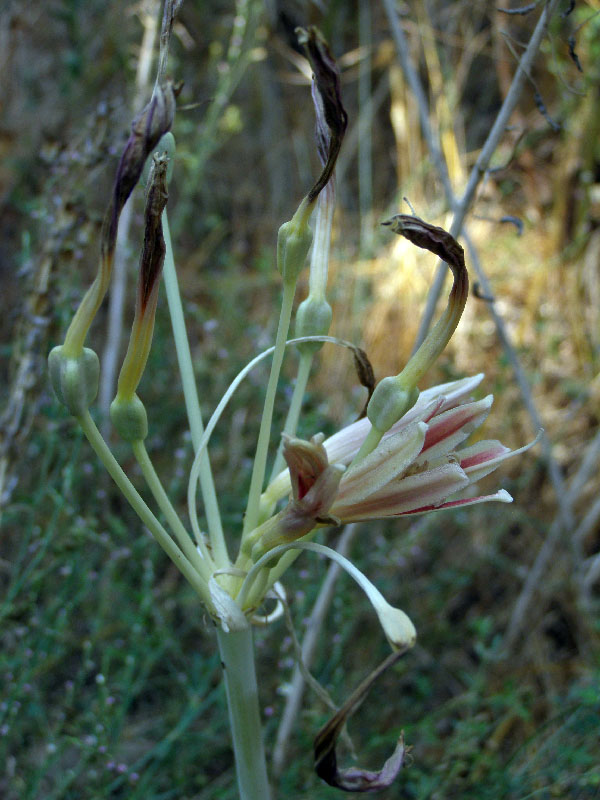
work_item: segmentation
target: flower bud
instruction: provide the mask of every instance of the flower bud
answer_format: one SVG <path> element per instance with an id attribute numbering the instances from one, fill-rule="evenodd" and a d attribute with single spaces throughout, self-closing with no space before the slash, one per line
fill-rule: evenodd
<path id="1" fill-rule="evenodd" d="M 69 355 L 75 357 L 81 354 L 87 333 L 109 287 L 120 215 L 127 200 L 138 182 L 147 159 L 172 125 L 175 109 L 175 97 L 180 89 L 168 81 L 155 90 L 149 103 L 133 121 L 131 133 L 120 158 L 112 194 L 106 214 L 102 232 L 100 265 L 96 278 L 84 297 L 67 331 L 64 345 Z M 171 154 L 168 145 L 165 149 Z"/>
<path id="2" fill-rule="evenodd" d="M 367 416 L 374 428 L 383 433 L 390 429 L 408 410 L 414 406 L 420 393 L 416 387 L 406 388 L 402 386 L 398 380 L 398 376 L 393 377 L 387 377 L 380 381 L 374 391 L 367 408 Z"/>
<path id="3" fill-rule="evenodd" d="M 328 334 L 332 318 L 332 308 L 325 298 L 318 298 L 309 295 L 298 307 L 296 317 L 295 334 L 297 338 L 308 336 L 323 336 Z M 301 353 L 316 353 L 322 346 L 322 342 L 306 342 L 296 345 Z"/>
<path id="4" fill-rule="evenodd" d="M 118 395 L 111 404 L 110 409 L 110 418 L 116 430 L 122 439 L 127 442 L 143 441 L 146 437 L 148 433 L 148 427 L 147 414 L 144 405 L 136 393 L 132 396 L 121 400 Z"/>
<path id="5" fill-rule="evenodd" d="M 453 274 L 453 283 L 446 308 L 434 327 L 430 330 L 418 349 L 411 357 L 402 371 L 396 378 L 401 386 L 405 388 L 415 387 L 429 368 L 433 365 L 448 343 L 454 332 L 463 313 L 468 294 L 469 280 L 462 247 L 450 233 L 415 216 L 397 215 L 381 224 L 391 227 L 392 231 L 407 238 L 410 242 L 437 255 L 447 263 Z"/>
<path id="6" fill-rule="evenodd" d="M 166 251 L 162 225 L 162 214 L 168 198 L 166 175 L 168 164 L 166 155 L 154 155 L 147 191 L 145 219 L 144 244 L 140 260 L 140 268 L 135 315 L 127 352 L 119 376 L 117 388 L 117 401 L 126 402 L 133 399 L 146 365 L 151 346 L 158 298 L 159 283 Z"/>
<path id="7" fill-rule="evenodd" d="M 374 598 L 370 598 L 372 602 L 387 639 L 394 650 L 413 647 L 416 641 L 417 635 L 414 625 L 406 613 L 401 609 L 391 606 L 382 596 Z"/>
<path id="8" fill-rule="evenodd" d="M 339 71 L 326 43 L 319 31 L 314 26 L 305 30 L 301 28 L 296 29 L 299 42 L 304 45 L 313 71 L 312 93 L 317 117 L 317 141 L 319 156 L 323 164 L 323 169 L 321 174 L 307 196 L 308 201 L 312 204 L 329 181 L 333 173 L 347 126 L 348 117 L 342 103 Z"/>
<path id="9" fill-rule="evenodd" d="M 287 506 L 256 529 L 247 540 L 246 552 L 252 544 L 251 557 L 254 563 L 267 552 L 277 546 L 295 541 L 310 533 L 319 524 L 339 524 L 338 520 L 329 515 L 329 510 L 337 495 L 339 484 L 345 469 L 341 464 L 329 464 L 321 473 L 301 499 L 292 499 Z"/>
<path id="10" fill-rule="evenodd" d="M 277 246 L 277 265 L 285 283 L 295 283 L 305 263 L 313 238 L 313 234 L 308 224 L 308 216 L 299 223 L 293 219 L 285 223 L 279 228 Z"/>
<path id="11" fill-rule="evenodd" d="M 50 352 L 48 360 L 50 379 L 55 393 L 60 402 L 66 406 L 72 415 L 78 417 L 84 414 L 97 396 L 99 382 L 99 358 L 91 348 L 83 348 L 80 355 L 72 357 L 64 355 L 63 346 L 57 346 Z"/>

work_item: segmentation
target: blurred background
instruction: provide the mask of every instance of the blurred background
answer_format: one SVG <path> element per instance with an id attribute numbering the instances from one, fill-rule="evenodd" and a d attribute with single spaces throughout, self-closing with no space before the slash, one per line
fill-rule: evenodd
<path id="1" fill-rule="evenodd" d="M 408 611 L 419 632 L 418 646 L 380 681 L 349 726 L 360 766 L 380 767 L 403 729 L 412 762 L 382 798 L 595 798 L 600 796 L 598 616 L 600 584 L 600 377 L 600 2 L 559 2 L 515 110 L 466 218 L 490 292 L 472 293 L 457 333 L 422 387 L 485 371 L 479 397 L 493 391 L 495 406 L 481 434 L 517 448 L 532 440 L 542 424 L 550 442 L 504 464 L 480 489 L 503 486 L 515 497 L 514 505 L 481 505 L 454 513 L 360 526 L 350 553 L 391 602 Z M 188 585 L 149 538 L 48 388 L 45 355 L 61 338 L 96 269 L 102 217 L 132 118 L 148 100 L 154 82 L 159 1 L 9 0 L 0 17 L 0 282 L 0 506 L 0 795 L 8 800 L 76 798 L 236 798 L 223 688 L 212 627 Z M 410 60 L 424 88 L 430 121 L 457 198 L 461 196 L 543 8 L 519 4 L 438 0 L 389 2 L 322 0 L 185 0 L 174 27 L 168 73 L 184 83 L 174 127 L 178 148 L 169 201 L 171 228 L 203 410 L 209 415 L 239 368 L 274 340 L 281 284 L 275 266 L 275 235 L 318 175 L 309 69 L 293 33 L 297 25 L 318 24 L 338 61 L 349 125 L 339 161 L 329 297 L 335 311 L 332 333 L 366 348 L 378 378 L 399 372 L 412 350 L 437 261 L 379 226 L 391 214 L 408 212 L 405 195 L 422 218 L 449 229 L 452 215 L 419 122 L 419 109 L 400 62 L 392 18 L 404 28 Z M 165 303 L 160 300 L 153 350 L 140 389 L 150 419 L 149 451 L 183 519 L 191 450 Z M 364 596 L 342 576 L 323 624 L 311 670 L 339 704 L 388 651 Z M 267 371 L 259 366 L 242 386 L 213 436 L 211 456 L 225 525 L 233 544 L 240 527 Z M 136 263 L 142 236 L 143 195 L 139 188 L 131 199 L 120 243 L 124 282 L 95 319 L 89 340 L 105 367 L 97 418 L 102 426 L 104 397 L 112 398 L 111 358 L 120 366 L 133 313 Z M 300 424 L 301 435 L 333 431 L 356 417 L 366 400 L 349 357 L 326 345 L 318 357 Z M 278 797 L 337 797 L 312 772 L 312 740 L 329 712 L 309 691 L 289 736 L 274 784 Z M 291 637 L 283 619 L 256 635 L 267 750 L 272 753 L 295 664 Z M 286 578 L 290 611 L 301 640 L 328 565 L 306 553 Z M 286 411 L 297 362 L 289 352 L 277 402 L 274 446 Z M 127 448 L 113 439 L 116 454 L 142 488 Z M 308 272 L 302 274 L 297 298 L 306 296 Z M 472 281 L 481 280 L 467 251 Z"/>

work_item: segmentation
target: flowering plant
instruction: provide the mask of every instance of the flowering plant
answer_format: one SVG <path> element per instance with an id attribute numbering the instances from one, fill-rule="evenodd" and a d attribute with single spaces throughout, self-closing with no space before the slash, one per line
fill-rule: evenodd
<path id="1" fill-rule="evenodd" d="M 323 170 L 293 216 L 279 230 L 276 259 L 284 290 L 275 346 L 258 356 L 236 377 L 205 428 L 200 412 L 178 290 L 166 209 L 175 142 L 171 132 L 178 88 L 170 81 L 158 80 L 151 101 L 136 119 L 120 161 L 102 235 L 99 273 L 76 313 L 63 343 L 48 356 L 54 391 L 80 425 L 100 459 L 153 536 L 191 584 L 215 624 L 225 677 L 240 797 L 265 800 L 269 793 L 257 697 L 251 627 L 265 598 L 280 591 L 280 579 L 302 550 L 322 553 L 342 565 L 367 592 L 393 653 L 358 689 L 316 737 L 315 758 L 317 773 L 330 784 L 349 791 L 372 791 L 389 785 L 403 765 L 405 749 L 401 736 L 393 755 L 379 772 L 338 769 L 334 746 L 346 718 L 363 698 L 375 677 L 415 644 L 416 630 L 406 613 L 390 605 L 364 575 L 339 553 L 313 540 L 319 528 L 370 519 L 420 513 L 493 500 L 511 502 L 505 490 L 482 496 L 456 496 L 500 465 L 512 453 L 496 440 L 463 446 L 469 435 L 483 423 L 493 405 L 491 396 L 475 401 L 470 395 L 484 378 L 480 375 L 418 392 L 418 383 L 448 343 L 462 315 L 468 292 L 468 278 L 461 246 L 447 232 L 413 216 L 397 215 L 384 224 L 414 243 L 439 255 L 449 264 L 454 280 L 445 312 L 402 371 L 376 384 L 366 355 L 352 344 L 360 377 L 370 393 L 366 416 L 327 439 L 317 432 L 309 442 L 295 436 L 303 398 L 314 356 L 325 341 L 349 346 L 327 335 L 333 315 L 326 297 L 328 257 L 335 199 L 334 170 L 347 125 L 337 68 L 325 42 L 315 29 L 298 30 L 313 71 L 312 93 L 317 117 L 317 146 Z M 110 415 L 116 431 L 130 445 L 150 490 L 167 523 L 164 527 L 124 473 L 94 423 L 89 408 L 97 393 L 99 363 L 95 353 L 84 345 L 91 324 L 109 287 L 120 213 L 143 173 L 147 160 L 145 227 L 134 322 Z M 151 345 L 160 279 L 163 269 L 195 453 L 187 490 L 191 532 L 176 513 L 145 449 L 148 423 L 146 411 L 137 391 Z M 235 389 L 256 363 L 270 355 L 272 359 L 238 554 L 232 559 L 222 524 L 208 454 L 209 438 Z M 300 352 L 298 376 L 271 478 L 264 486 L 275 394 L 286 347 L 292 345 Z M 296 337 L 288 341 L 296 285 L 312 244 L 309 296 L 296 309 Z M 201 490 L 209 531 L 200 530 L 197 511 L 197 487 Z M 308 222 L 315 212 L 314 235 Z"/>

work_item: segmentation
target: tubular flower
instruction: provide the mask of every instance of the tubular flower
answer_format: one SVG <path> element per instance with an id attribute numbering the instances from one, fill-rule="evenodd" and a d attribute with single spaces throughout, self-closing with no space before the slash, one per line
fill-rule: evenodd
<path id="1" fill-rule="evenodd" d="M 285 508 L 258 527 L 249 538 L 247 548 L 253 546 L 252 556 L 255 561 L 267 551 L 281 544 L 292 542 L 310 533 L 317 523 L 337 523 L 337 519 L 330 519 L 329 510 L 337 495 L 339 484 L 345 468 L 343 464 L 329 464 L 328 456 L 323 444 L 323 434 L 317 434 L 309 442 L 284 435 L 283 454 L 290 470 L 286 474 L 291 477 L 291 488 L 292 496 Z"/>
<path id="2" fill-rule="evenodd" d="M 335 498 L 329 508 L 328 515 L 343 523 L 355 521 L 415 514 L 489 501 L 512 502 L 512 498 L 504 489 L 493 494 L 464 498 L 455 497 L 458 493 L 497 468 L 502 461 L 526 449 L 512 451 L 496 440 L 481 441 L 471 446 L 461 447 L 470 434 L 484 422 L 494 401 L 491 395 L 474 402 L 468 394 L 483 380 L 483 374 L 471 378 L 444 384 L 422 392 L 414 406 L 388 431 L 370 454 L 350 466 L 342 475 Z M 327 461 L 321 460 L 321 469 L 327 469 L 329 464 L 349 465 L 370 430 L 369 420 L 361 419 L 323 442 L 322 449 L 327 454 Z M 290 491 L 290 476 L 287 470 L 277 477 L 266 490 L 263 500 L 267 503 L 274 503 Z M 295 473 L 291 456 L 297 446 L 305 448 L 309 444 L 298 439 L 286 442 L 286 459 Z M 316 481 L 314 468 L 311 475 L 305 474 L 301 480 Z"/>

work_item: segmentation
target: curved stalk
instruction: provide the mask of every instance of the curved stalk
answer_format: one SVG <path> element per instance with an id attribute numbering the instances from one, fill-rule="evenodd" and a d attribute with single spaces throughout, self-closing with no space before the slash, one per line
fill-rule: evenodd
<path id="1" fill-rule="evenodd" d="M 116 460 L 110 449 L 102 437 L 90 414 L 86 413 L 76 418 L 96 454 L 113 479 L 124 496 L 158 543 L 192 586 L 209 609 L 213 608 L 207 584 L 195 568 L 184 555 L 157 519 L 130 481 Z"/>
<path id="2" fill-rule="evenodd" d="M 183 390 L 194 450 L 198 453 L 204 429 L 189 343 L 186 330 L 182 304 L 178 285 L 167 213 L 164 211 L 162 217 L 163 232 L 166 250 L 163 273 Z M 199 477 L 214 560 L 221 569 L 227 568 L 230 564 L 225 541 L 212 473 L 207 452 L 203 450 L 199 464 Z"/>
<path id="3" fill-rule="evenodd" d="M 244 535 L 252 531 L 258 523 L 260 497 L 264 480 L 273 412 L 276 391 L 285 350 L 291 316 L 293 300 L 295 292 L 295 281 L 284 281 L 282 304 L 272 364 L 264 404 L 249 492 L 243 531 Z"/>
<path id="4" fill-rule="evenodd" d="M 204 577 L 207 582 L 214 571 L 214 564 L 204 541 L 200 540 L 197 549 L 171 503 L 155 470 L 147 451 L 143 440 L 132 441 L 132 450 L 148 486 L 151 491 L 169 526 L 175 535 L 185 555 Z"/>

